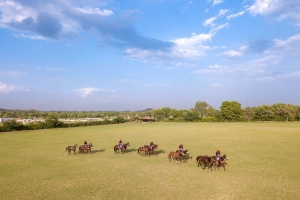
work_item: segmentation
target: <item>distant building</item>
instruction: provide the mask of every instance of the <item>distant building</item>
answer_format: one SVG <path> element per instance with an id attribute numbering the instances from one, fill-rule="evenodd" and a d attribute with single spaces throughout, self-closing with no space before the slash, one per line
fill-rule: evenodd
<path id="1" fill-rule="evenodd" d="M 7 122 L 8 122 L 14 119 L 11 118 L 0 118 L 0 123 Z"/>
<path id="2" fill-rule="evenodd" d="M 23 124 L 31 123 L 35 121 L 31 119 L 23 119 Z"/>
<path id="3" fill-rule="evenodd" d="M 141 120 L 143 122 L 147 122 L 154 121 L 154 118 L 152 117 L 146 116 L 144 117 L 140 117 L 139 120 Z"/>

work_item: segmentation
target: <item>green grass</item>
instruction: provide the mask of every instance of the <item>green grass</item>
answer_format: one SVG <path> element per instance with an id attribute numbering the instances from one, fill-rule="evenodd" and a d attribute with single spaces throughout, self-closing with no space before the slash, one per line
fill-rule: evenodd
<path id="1" fill-rule="evenodd" d="M 173 123 L 149 123 L 147 124 L 128 124 L 59 129 L 6 133 L 0 135 L 0 199 L 81 199 L 85 198 L 92 199 L 199 199 L 203 198 L 230 199 L 298 199 L 300 192 L 300 153 L 300 123 Z M 216 171 L 198 169 L 195 159 L 197 155 L 214 155 L 216 148 L 220 148 L 222 153 L 227 154 L 229 158 L 227 168 L 225 172 L 221 169 Z M 190 159 L 185 163 L 178 164 L 168 161 L 167 154 L 177 149 L 181 142 L 190 153 Z M 93 144 L 93 153 L 85 155 L 68 155 L 65 149 L 68 145 L 82 144 L 85 139 Z M 136 149 L 145 144 L 149 144 L 150 139 L 159 145 L 160 154 L 156 157 L 142 157 L 138 155 Z M 129 154 L 114 154 L 113 147 L 121 137 L 124 142 L 130 142 Z"/>

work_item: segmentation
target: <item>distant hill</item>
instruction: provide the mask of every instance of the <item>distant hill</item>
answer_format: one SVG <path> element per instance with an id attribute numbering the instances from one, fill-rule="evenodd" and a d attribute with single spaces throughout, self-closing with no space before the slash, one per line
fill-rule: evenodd
<path id="1" fill-rule="evenodd" d="M 147 108 L 147 109 L 135 111 L 138 112 L 144 112 L 154 110 L 151 108 Z"/>
<path id="2" fill-rule="evenodd" d="M 28 110 L 16 109 L 8 109 L 0 108 L 0 111 L 12 112 L 19 111 L 34 112 L 74 112 L 72 111 L 41 111 L 32 109 Z M 144 112 L 154 110 L 151 108 L 147 108 L 147 109 L 135 111 L 133 112 Z M 93 112 L 117 112 L 115 111 L 90 111 Z M 132 112 L 128 110 L 124 111 L 120 111 L 123 112 Z M 79 112 L 85 112 L 83 111 L 76 111 Z"/>

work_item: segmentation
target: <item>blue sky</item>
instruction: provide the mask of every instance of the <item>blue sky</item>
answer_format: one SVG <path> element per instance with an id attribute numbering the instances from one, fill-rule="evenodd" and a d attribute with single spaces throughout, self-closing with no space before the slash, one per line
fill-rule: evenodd
<path id="1" fill-rule="evenodd" d="M 191 109 L 197 101 L 205 101 L 218 110 L 223 101 L 239 101 L 243 107 L 279 103 L 289 103 L 299 105 L 300 93 L 300 0 L 246 0 L 242 1 L 216 0 L 65 0 L 0 0 L 0 108 L 11 109 L 35 109 L 43 111 L 118 111 L 168 107 L 178 109 Z"/>

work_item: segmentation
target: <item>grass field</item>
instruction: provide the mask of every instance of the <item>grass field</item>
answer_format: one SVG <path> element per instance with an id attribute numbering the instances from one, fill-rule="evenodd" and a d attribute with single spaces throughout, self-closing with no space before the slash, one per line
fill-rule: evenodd
<path id="1" fill-rule="evenodd" d="M 225 199 L 299 199 L 300 189 L 300 123 L 163 123 L 129 124 L 98 126 L 63 129 L 57 129 L 8 133 L 0 134 L 0 199 L 143 199 L 200 199 L 204 198 Z M 229 158 L 226 170 L 212 171 L 198 168 L 194 158 L 199 155 L 214 155 L 216 148 L 220 148 L 222 153 L 227 154 Z M 167 156 L 169 152 L 177 149 L 181 142 L 190 153 L 188 162 L 179 164 L 169 162 Z M 65 150 L 68 145 L 82 144 L 85 139 L 94 146 L 92 154 L 82 155 L 69 155 Z M 159 145 L 159 155 L 155 157 L 142 157 L 137 154 L 137 148 L 145 144 L 149 144 L 150 139 Z M 125 154 L 114 154 L 113 147 L 121 137 L 124 142 L 130 142 L 129 153 Z"/>

